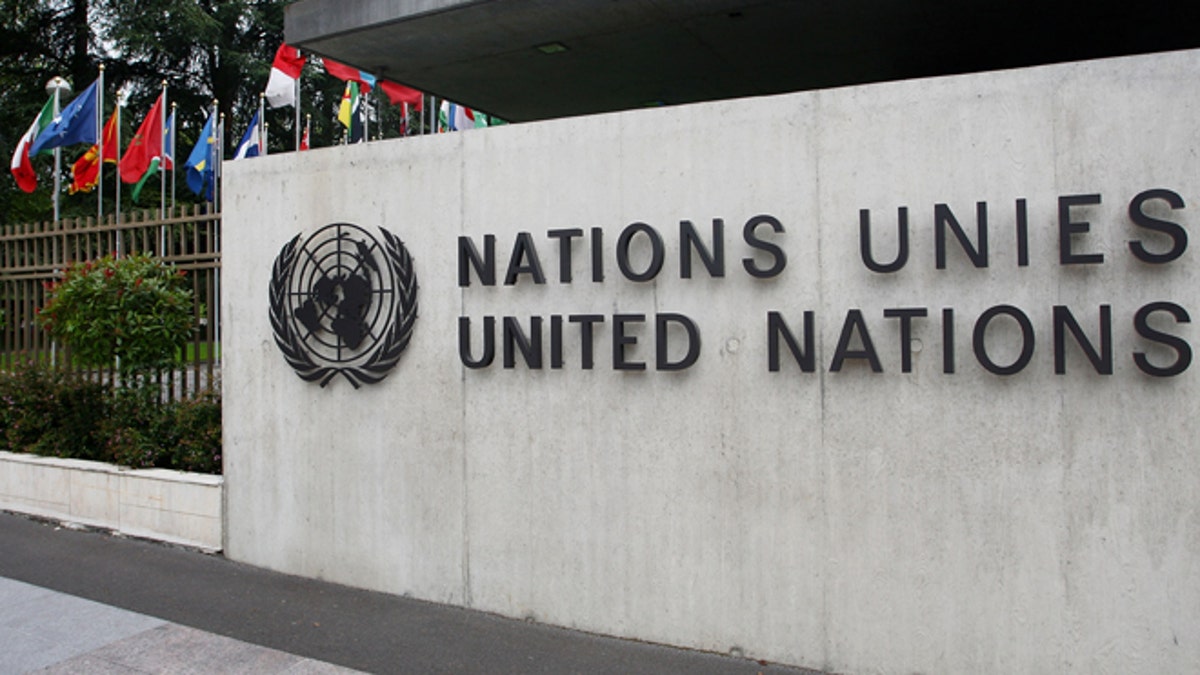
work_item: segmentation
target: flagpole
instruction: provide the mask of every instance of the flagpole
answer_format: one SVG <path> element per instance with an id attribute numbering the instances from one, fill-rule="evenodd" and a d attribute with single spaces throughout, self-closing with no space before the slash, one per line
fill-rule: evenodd
<path id="1" fill-rule="evenodd" d="M 301 115 L 301 96 L 300 77 L 296 77 L 294 84 L 294 97 L 295 95 L 294 110 L 295 147 L 296 151 L 300 151 L 301 137 L 300 123 Z"/>
<path id="2" fill-rule="evenodd" d="M 214 172 L 213 194 L 215 211 L 220 214 L 219 204 L 221 173 L 223 155 L 224 117 L 223 112 L 218 119 L 217 132 L 215 141 L 212 145 L 216 151 L 216 160 L 213 168 Z M 219 264 L 214 270 L 214 290 L 215 300 L 213 304 L 214 338 L 219 347 L 221 338 L 220 301 L 221 295 L 220 286 L 221 272 Z M 214 247 L 216 251 L 220 251 L 220 220 L 216 220 L 214 224 Z M 214 98 L 214 115 L 217 110 L 217 102 Z"/>
<path id="3" fill-rule="evenodd" d="M 160 114 L 160 137 L 159 158 L 160 188 L 160 219 L 166 219 L 166 177 L 165 173 L 166 167 L 165 137 L 167 133 L 166 126 L 166 120 L 161 117 L 165 113 L 167 106 L 167 82 L 164 78 L 162 82 L 162 106 Z M 162 228 L 162 245 L 160 249 L 160 255 L 165 255 L 165 224 Z"/>
<path id="4" fill-rule="evenodd" d="M 55 166 L 54 171 L 54 183 L 52 203 L 53 211 L 53 218 L 56 224 L 60 219 L 60 209 L 59 196 L 61 189 L 61 149 L 56 147 L 54 151 Z M 53 95 L 52 118 L 57 119 L 61 111 L 61 91 L 65 89 L 70 92 L 70 84 L 63 78 L 55 76 L 46 85 L 47 92 Z"/>
<path id="5" fill-rule="evenodd" d="M 220 192 L 220 183 L 222 176 L 223 149 L 222 149 L 225 120 L 222 112 L 218 118 L 218 132 L 214 143 L 212 144 L 215 151 L 215 159 L 213 169 L 214 173 L 213 196 L 213 200 L 214 210 L 219 214 Z M 214 101 L 214 111 L 216 106 Z"/>
<path id="6" fill-rule="evenodd" d="M 260 155 L 266 155 L 266 140 L 267 138 L 265 114 L 265 94 L 260 92 L 258 110 L 258 117 L 260 125 L 257 131 L 259 151 Z"/>
<path id="7" fill-rule="evenodd" d="M 172 101 L 171 108 L 171 115 L 169 119 L 170 124 L 169 129 L 170 136 L 171 176 L 171 212 L 174 216 L 176 208 L 176 172 L 175 168 L 176 154 L 176 126 L 175 113 L 178 105 Z"/>
<path id="8" fill-rule="evenodd" d="M 210 131 L 210 137 L 205 139 L 207 156 L 206 165 L 212 174 L 211 205 L 211 212 L 217 212 L 216 205 L 217 194 L 218 146 L 217 142 L 222 129 L 221 118 L 218 113 L 219 101 L 214 97 L 210 117 L 215 124 Z"/>
<path id="9" fill-rule="evenodd" d="M 97 225 L 103 225 L 103 185 L 104 153 L 104 142 L 103 133 L 99 133 L 97 146 L 99 151 L 100 164 L 98 168 L 97 179 Z M 99 67 L 99 79 L 97 111 L 101 116 L 104 109 L 103 79 L 105 67 L 102 63 Z M 119 152 L 119 135 L 118 137 L 118 154 Z M 117 126 L 119 132 L 119 120 Z"/>
<path id="10" fill-rule="evenodd" d="M 118 159 L 115 175 L 115 217 L 117 225 L 120 225 L 122 215 L 121 202 L 122 181 L 120 174 L 120 111 L 123 106 L 124 101 L 120 91 L 117 91 L 117 109 L 118 121 L 115 129 L 117 146 L 116 151 L 116 155 Z M 123 239 L 121 228 L 116 229 L 117 239 L 117 245 L 116 249 L 118 257 L 124 254 Z"/>

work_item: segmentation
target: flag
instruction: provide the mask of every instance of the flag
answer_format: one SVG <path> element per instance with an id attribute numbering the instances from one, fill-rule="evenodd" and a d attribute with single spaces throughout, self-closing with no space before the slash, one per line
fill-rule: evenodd
<path id="1" fill-rule="evenodd" d="M 163 159 L 162 168 L 169 171 L 174 169 L 175 135 L 175 113 L 173 110 L 164 127 L 164 136 L 162 146 Z"/>
<path id="2" fill-rule="evenodd" d="M 281 44 L 276 53 L 265 92 L 266 99 L 269 105 L 274 108 L 296 104 L 295 98 L 295 87 L 306 61 L 306 57 L 300 54 L 299 50 L 286 44 Z"/>
<path id="3" fill-rule="evenodd" d="M 354 82 L 348 81 L 346 84 L 341 102 L 339 106 L 338 119 L 341 124 L 348 128 L 351 126 L 351 116 L 353 109 L 357 105 L 358 89 Z"/>
<path id="4" fill-rule="evenodd" d="M 89 192 L 97 186 L 99 180 L 101 166 L 100 149 L 99 144 L 94 144 L 71 166 L 72 182 L 68 189 L 70 194 L 74 194 L 78 192 Z M 112 163 L 117 163 L 119 152 L 117 134 L 117 108 L 110 117 L 103 130 L 103 162 Z"/>
<path id="5" fill-rule="evenodd" d="M 338 120 L 347 128 L 349 135 L 349 143 L 357 143 L 364 140 L 364 127 L 361 116 L 361 99 L 359 92 L 358 82 L 352 80 L 347 82 L 339 109 Z"/>
<path id="6" fill-rule="evenodd" d="M 160 94 L 147 116 L 140 126 L 119 164 L 121 180 L 126 183 L 136 183 L 145 175 L 153 161 L 161 158 L 163 135 L 163 125 L 162 110 L 163 96 Z"/>
<path id="7" fill-rule="evenodd" d="M 486 123 L 481 125 L 477 123 L 476 113 L 469 108 L 443 100 L 440 109 L 441 125 L 451 131 L 459 131 L 486 125 Z"/>
<path id="8" fill-rule="evenodd" d="M 393 105 L 402 104 L 408 104 L 418 111 L 422 110 L 422 101 L 423 97 L 422 93 L 418 90 L 386 80 L 379 80 L 378 84 L 380 88 Z"/>
<path id="9" fill-rule="evenodd" d="M 344 81 L 351 82 L 356 82 L 365 87 L 364 91 L 368 92 L 376 85 L 376 78 L 370 74 L 355 68 L 350 67 L 327 58 L 323 58 L 323 63 L 327 73 Z"/>
<path id="10" fill-rule="evenodd" d="M 174 111 L 164 126 L 161 152 L 160 156 L 153 157 L 148 167 L 131 191 L 131 198 L 136 203 L 143 187 L 148 180 L 159 173 L 159 169 L 169 170 L 173 169 L 173 160 L 171 156 L 173 141 Z"/>
<path id="11" fill-rule="evenodd" d="M 218 158 L 214 157 L 216 142 L 215 132 L 214 128 L 216 115 L 211 113 L 201 132 L 196 144 L 185 163 L 186 173 L 186 179 L 189 189 L 195 194 L 199 196 L 203 194 L 205 198 L 211 201 L 213 197 L 214 165 Z"/>
<path id="12" fill-rule="evenodd" d="M 243 136 L 235 151 L 233 159 L 235 160 L 259 156 L 261 152 L 260 123 L 259 113 L 256 111 L 249 126 Z"/>
<path id="13" fill-rule="evenodd" d="M 39 133 L 29 150 L 30 157 L 44 150 L 80 143 L 96 143 L 98 139 L 96 116 L 96 102 L 99 77 L 87 89 L 68 104 L 54 120 Z"/>
<path id="14" fill-rule="evenodd" d="M 300 151 L 310 150 L 310 120 L 306 119 L 305 125 L 299 148 Z"/>
<path id="15" fill-rule="evenodd" d="M 151 162 L 146 171 L 132 189 L 131 194 L 132 201 L 137 204 L 141 191 L 148 179 L 158 174 L 158 169 L 160 165 L 160 157 L 154 157 Z"/>
<path id="16" fill-rule="evenodd" d="M 31 194 L 37 187 L 37 178 L 31 160 L 30 147 L 42 131 L 52 123 L 53 117 L 54 98 L 51 96 L 31 125 L 19 141 L 15 151 L 10 165 L 13 176 L 21 190 Z"/>

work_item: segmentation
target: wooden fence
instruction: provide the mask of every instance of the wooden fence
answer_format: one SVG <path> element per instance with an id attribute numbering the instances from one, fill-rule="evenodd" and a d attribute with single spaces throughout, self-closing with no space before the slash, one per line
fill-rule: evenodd
<path id="1" fill-rule="evenodd" d="M 185 397 L 218 384 L 220 360 L 219 294 L 220 290 L 220 213 L 208 213 L 209 204 L 179 208 L 159 219 L 157 210 L 124 214 L 119 222 L 110 216 L 99 224 L 94 218 L 64 219 L 60 221 L 3 226 L 0 234 L 0 367 L 9 368 L 29 359 L 71 370 L 78 370 L 65 347 L 54 343 L 36 322 L 36 313 L 45 302 L 46 286 L 59 278 L 67 264 L 98 258 L 109 253 L 147 253 L 188 272 L 195 300 L 196 329 L 174 372 L 163 373 L 164 393 L 169 398 Z M 87 372 L 90 377 L 112 378 L 111 370 L 105 373 Z"/>

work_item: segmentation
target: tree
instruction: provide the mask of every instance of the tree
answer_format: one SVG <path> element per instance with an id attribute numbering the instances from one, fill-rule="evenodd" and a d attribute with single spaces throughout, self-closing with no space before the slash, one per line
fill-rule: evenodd
<path id="1" fill-rule="evenodd" d="M 133 84 L 130 93 L 130 110 L 147 110 L 158 93 L 162 81 L 167 81 L 169 96 L 177 104 L 181 118 L 186 118 L 185 129 L 198 131 L 207 117 L 202 111 L 216 98 L 227 120 L 226 143 L 227 148 L 237 119 L 248 118 L 258 103 L 258 94 L 265 84 L 274 52 L 282 38 L 284 1 L 278 0 L 97 0 L 111 21 L 104 35 L 116 52 L 122 55 L 121 63 L 114 66 L 114 73 Z"/>
<path id="2" fill-rule="evenodd" d="M 229 156 L 257 108 L 260 93 L 265 89 L 275 51 L 283 40 L 283 9 L 288 0 L 0 0 L 6 21 L 0 29 L 0 154 L 10 159 L 16 144 L 46 99 L 45 84 L 54 75 L 66 76 L 77 92 L 95 80 L 100 65 L 105 65 L 105 117 L 110 116 L 118 87 L 128 96 L 121 127 L 122 150 L 166 83 L 169 101 L 177 105 L 176 163 L 178 172 L 198 138 L 214 98 L 225 117 L 224 145 Z M 311 145 L 317 147 L 336 144 L 344 133 L 336 118 L 344 84 L 310 63 L 301 79 L 301 117 L 312 114 Z M 39 189 L 30 196 L 18 190 L 10 177 L 0 190 L 0 223 L 34 222 L 51 218 L 52 169 L 47 161 L 38 159 Z M 290 151 L 295 148 L 295 110 L 286 107 L 267 111 L 270 152 Z M 371 138 L 397 136 L 400 110 L 376 91 Z M 64 195 L 59 199 L 63 217 L 94 214 L 97 203 L 93 194 Z M 114 166 L 105 166 L 105 213 L 114 212 Z M 86 148 L 64 148 L 63 167 L 69 183 L 69 166 Z M 159 193 L 153 180 L 143 193 L 142 204 L 155 203 Z M 123 209 L 131 209 L 129 190 L 122 191 Z M 181 201 L 193 198 L 184 187 L 176 192 Z"/>
<path id="3" fill-rule="evenodd" d="M 46 100 L 45 84 L 55 75 L 64 76 L 77 87 L 81 83 L 85 86 L 94 78 L 99 61 L 94 58 L 92 48 L 95 37 L 91 32 L 88 0 L 0 0 L 0 11 L 6 19 L 0 26 L 0 153 L 6 160 L 11 158 L 17 143 Z M 10 178 L 0 193 L 0 222 L 29 222 L 48 218 L 50 212 L 52 176 L 49 168 L 42 165 L 38 191 L 28 195 L 17 189 Z"/>
<path id="4" fill-rule="evenodd" d="M 258 104 L 258 95 L 264 88 L 275 50 L 282 40 L 284 0 L 0 0 L 6 21 L 0 32 L 0 152 L 10 159 L 15 145 L 45 100 L 44 85 L 53 75 L 65 75 L 77 91 L 94 80 L 101 64 L 106 66 L 106 118 L 118 86 L 129 96 L 122 123 L 122 139 L 128 139 L 167 81 L 169 99 L 177 105 L 177 161 L 180 166 L 199 135 L 212 100 L 217 99 L 226 119 L 225 147 L 237 141 Z M 9 180 L 0 193 L 0 222 L 27 222 L 50 218 L 52 171 L 44 161 L 38 163 L 43 175 L 37 192 L 26 196 Z M 91 214 L 95 208 L 94 196 L 62 197 L 63 216 Z M 86 148 L 78 147 L 64 151 L 64 170 Z M 112 195 L 106 193 L 106 211 L 112 212 Z M 105 180 L 111 185 L 113 168 L 107 167 Z"/>

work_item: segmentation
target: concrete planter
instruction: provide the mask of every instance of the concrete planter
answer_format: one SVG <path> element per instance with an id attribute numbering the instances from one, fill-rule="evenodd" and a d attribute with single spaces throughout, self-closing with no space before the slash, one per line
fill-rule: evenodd
<path id="1" fill-rule="evenodd" d="M 157 469 L 125 469 L 99 462 L 0 452 L 0 509 L 113 530 L 122 534 L 159 540 L 214 551 L 222 549 L 223 523 L 222 476 Z"/>

